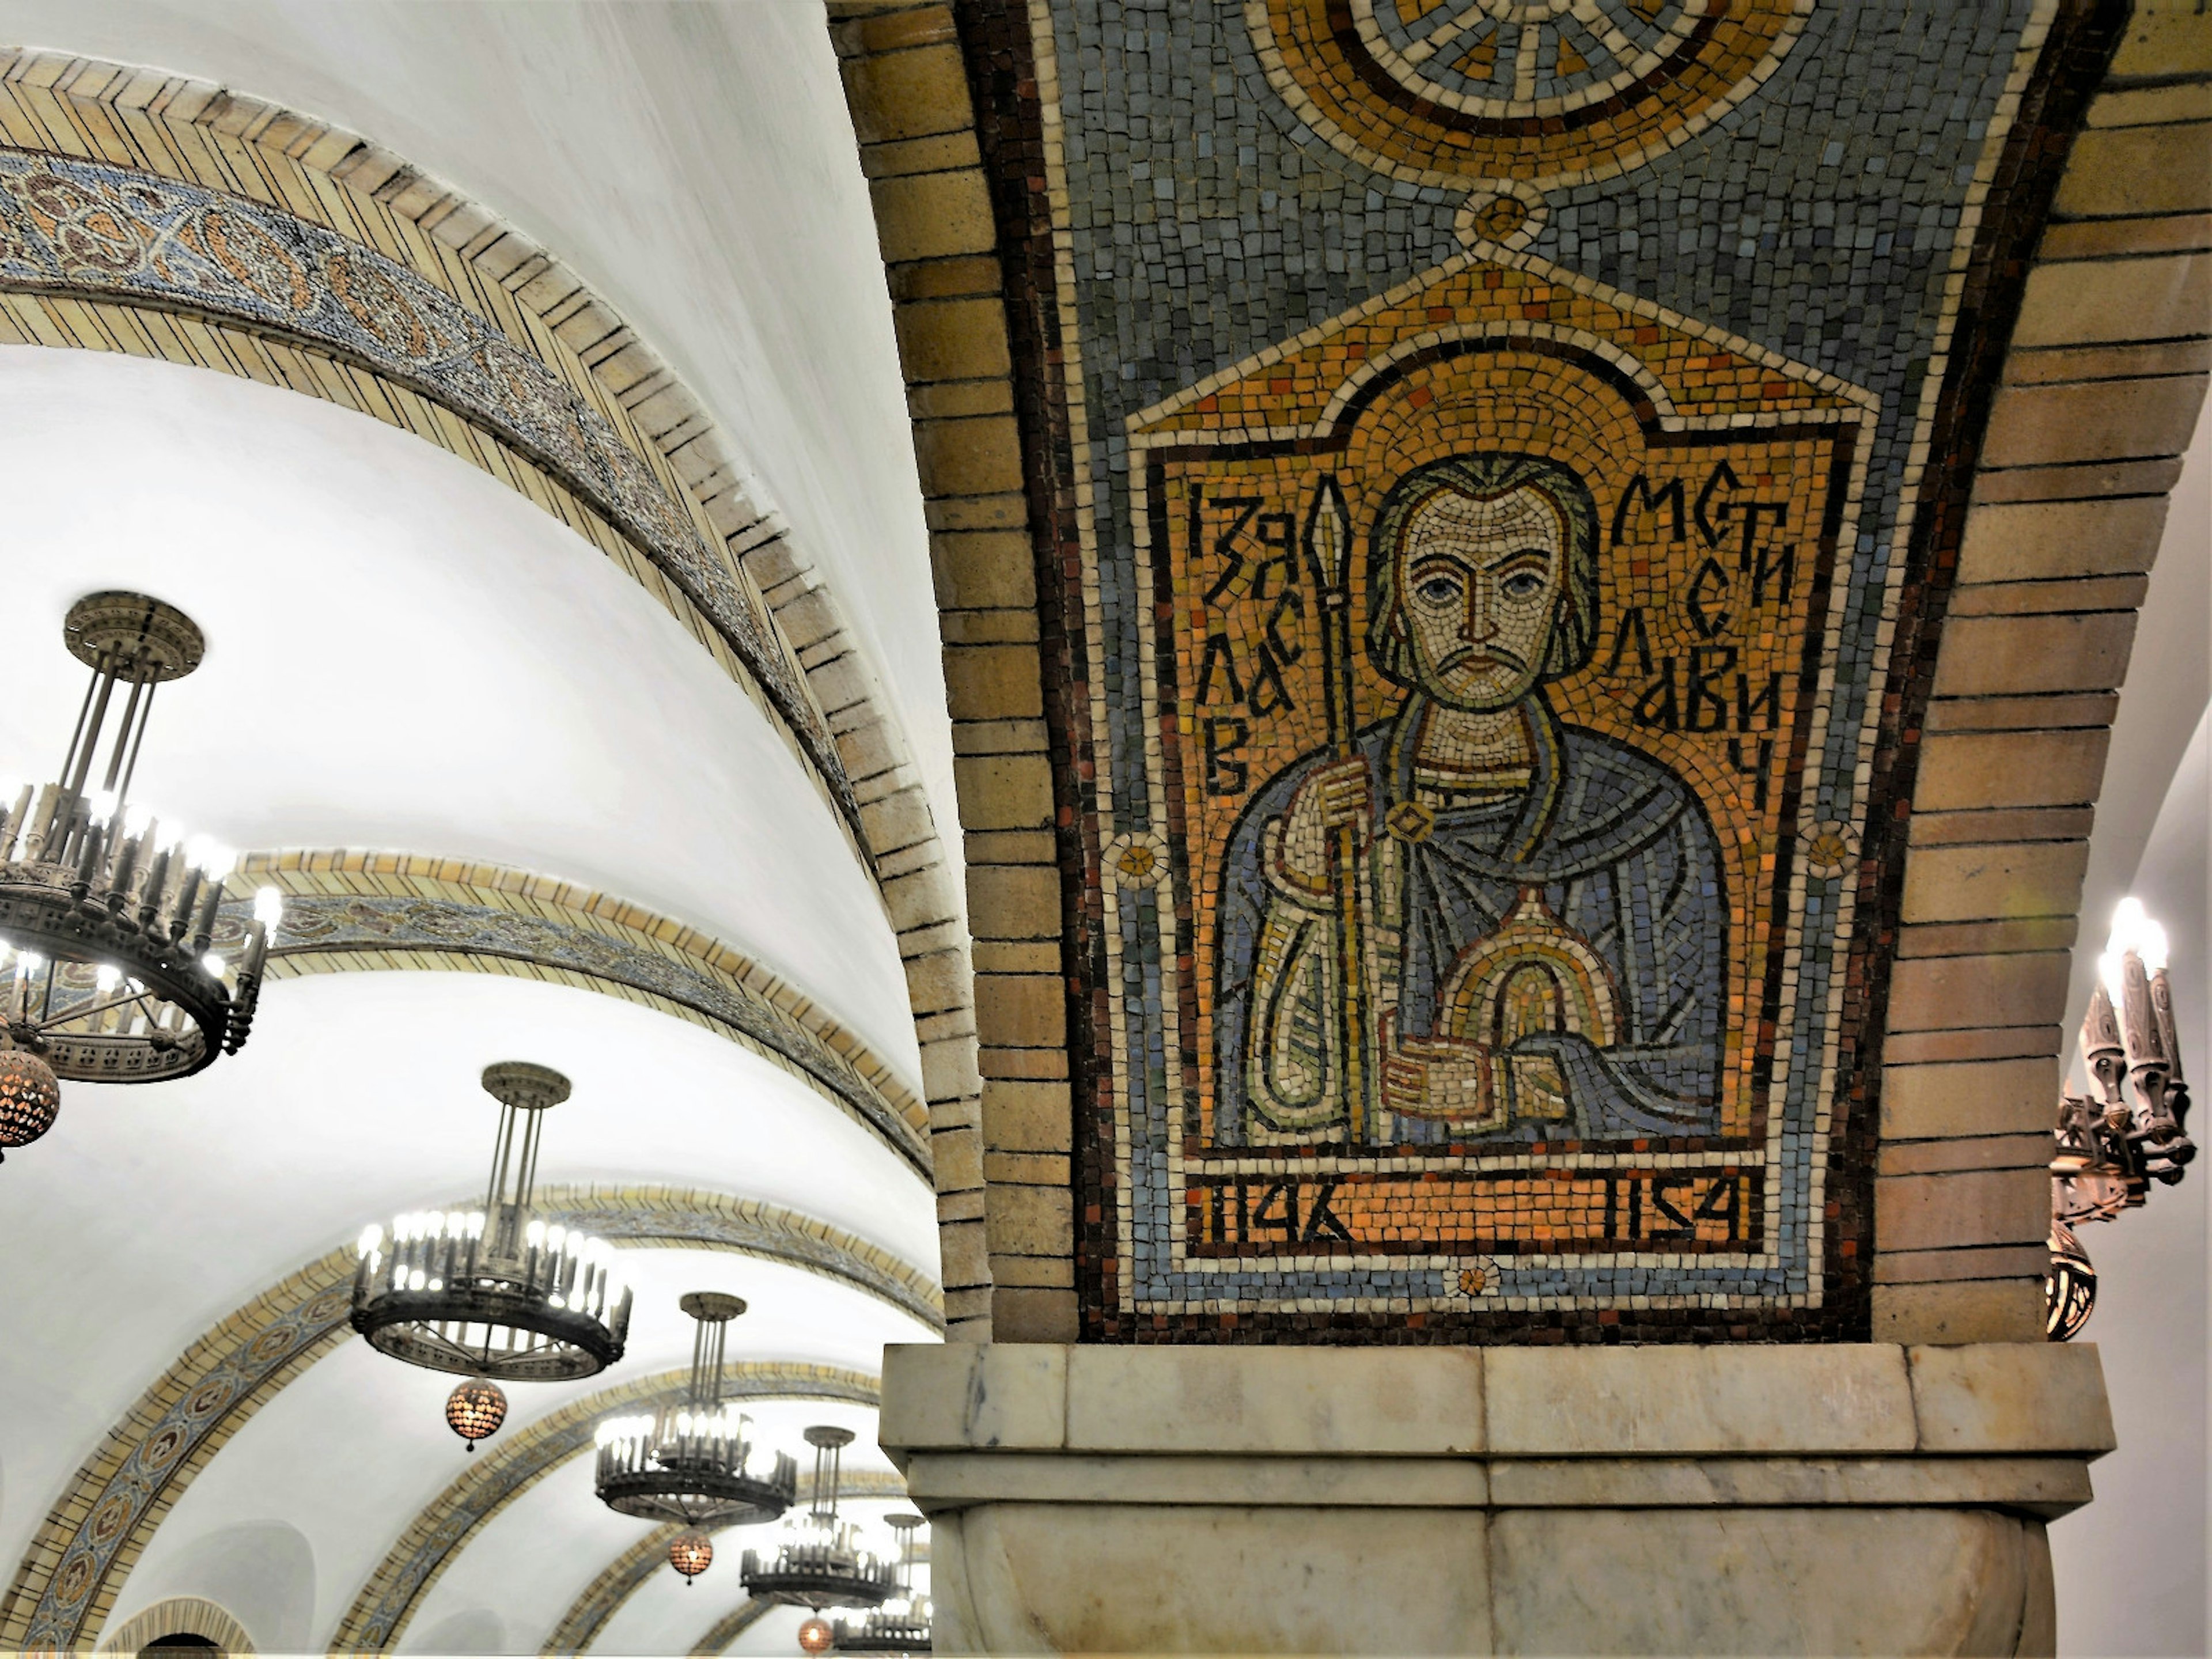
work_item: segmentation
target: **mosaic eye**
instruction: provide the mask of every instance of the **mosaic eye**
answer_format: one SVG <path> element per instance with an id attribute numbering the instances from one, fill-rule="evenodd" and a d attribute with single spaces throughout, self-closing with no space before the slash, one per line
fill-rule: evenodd
<path id="1" fill-rule="evenodd" d="M 1540 592 L 1544 585 L 1542 573 L 1533 569 L 1522 568 L 1506 576 L 1501 584 L 1501 590 L 1506 597 L 1517 600 L 1525 600 L 1533 598 Z"/>
<path id="2" fill-rule="evenodd" d="M 1424 602 L 1431 605 L 1442 605 L 1455 600 L 1461 594 L 1461 584 L 1455 577 L 1440 574 L 1429 577 L 1417 585 L 1416 592 Z"/>

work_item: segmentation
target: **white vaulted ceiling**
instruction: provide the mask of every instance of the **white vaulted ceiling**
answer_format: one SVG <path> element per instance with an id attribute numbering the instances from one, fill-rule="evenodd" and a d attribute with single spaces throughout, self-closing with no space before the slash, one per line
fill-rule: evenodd
<path id="1" fill-rule="evenodd" d="M 198 76 L 301 110 L 367 136 L 501 213 L 572 265 L 628 318 L 704 401 L 828 579 L 895 695 L 941 823 L 955 823 L 938 639 L 914 620 L 933 614 L 926 538 L 891 321 L 866 194 L 819 0 L 709 0 L 706 3 L 508 4 L 507 0 L 4 0 L 0 39 Z"/>
<path id="2" fill-rule="evenodd" d="M 14 626 L 0 664 L 0 775 L 43 779 L 58 763 L 83 683 L 59 635 L 69 602 L 103 586 L 142 589 L 180 606 L 206 630 L 205 665 L 160 696 L 134 796 L 243 850 L 369 849 L 509 867 L 624 899 L 741 953 L 911 1095 L 921 1079 L 897 944 L 871 875 L 779 730 L 636 580 L 538 507 L 447 452 L 340 407 L 211 372 L 90 352 L 0 347 L 0 573 Z M 684 378 L 831 590 L 945 823 L 955 821 L 924 525 L 873 226 L 821 13 L 811 0 L 752 4 L 0 3 L 0 40 L 202 76 L 353 128 L 476 197 L 574 266 Z M 526 1058 L 568 1073 L 575 1094 L 546 1120 L 542 1184 L 686 1189 L 789 1211 L 936 1280 L 935 1208 L 927 1178 L 818 1086 L 714 1030 L 577 985 L 464 971 L 376 971 L 272 981 L 246 1050 L 184 1082 L 139 1090 L 69 1085 L 58 1127 L 0 1170 L 0 1587 L 101 1440 L 202 1334 L 380 1218 L 479 1189 L 496 1110 L 475 1082 L 487 1061 Z M 398 1364 L 349 1337 L 238 1420 L 125 1575 L 106 1632 L 168 1596 L 204 1595 L 232 1610 L 264 1651 L 322 1648 L 405 1528 L 471 1465 L 439 1414 L 452 1379 Z M 586 1383 L 517 1387 L 494 1451 L 574 1398 L 686 1364 L 691 1338 L 675 1297 L 709 1287 L 746 1297 L 729 1358 L 877 1372 L 883 1343 L 935 1340 L 917 1315 L 836 1277 L 720 1249 L 626 1248 L 639 1304 L 627 1358 Z M 406 1649 L 535 1651 L 577 1594 L 647 1528 L 599 1507 L 583 1458 L 558 1468 L 471 1537 L 414 1609 Z M 684 1650 L 735 1604 L 741 1534 L 725 1535 L 726 1559 L 687 1595 L 665 1570 L 604 1631 L 596 1651 Z M 799 1453 L 805 1424 L 837 1421 L 860 1432 L 851 1467 L 883 1472 L 868 1407 L 781 1400 L 753 1408 L 767 1440 Z"/>
<path id="3" fill-rule="evenodd" d="M 349 410 L 214 372 L 93 353 L 0 347 L 0 469 L 12 510 L 0 562 L 23 633 L 9 653 L 0 748 L 25 775 L 54 769 L 83 691 L 83 672 L 62 651 L 58 619 L 78 594 L 108 586 L 149 592 L 186 611 L 209 636 L 204 668 L 162 693 L 134 793 L 150 806 L 239 848 L 370 847 L 438 853 L 555 874 L 680 917 L 775 968 L 915 1079 L 915 1042 L 896 945 L 867 877 L 785 742 L 683 627 L 614 563 L 515 492 L 435 447 Z"/>

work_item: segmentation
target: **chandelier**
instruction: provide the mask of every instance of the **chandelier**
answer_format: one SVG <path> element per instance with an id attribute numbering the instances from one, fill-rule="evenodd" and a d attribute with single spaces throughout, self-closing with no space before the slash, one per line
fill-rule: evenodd
<path id="1" fill-rule="evenodd" d="M 765 1560 L 753 1550 L 744 1552 L 741 1582 L 754 1600 L 811 1607 L 817 1614 L 826 1607 L 875 1607 L 884 1602 L 898 1588 L 896 1568 L 858 1547 L 855 1527 L 840 1519 L 837 1508 L 842 1451 L 854 1437 L 850 1430 L 819 1425 L 807 1428 L 804 1437 L 816 1449 L 811 1501 L 805 1516 L 788 1525 L 786 1535 L 772 1560 Z"/>
<path id="2" fill-rule="evenodd" d="M 418 1366 L 492 1381 L 560 1381 L 594 1375 L 623 1357 L 630 1311 L 630 1294 L 613 1277 L 614 1251 L 605 1242 L 534 1218 L 531 1209 L 544 1112 L 568 1097 L 570 1083 L 558 1073 L 534 1065 L 507 1061 L 486 1067 L 481 1083 L 502 1105 L 484 1206 L 474 1212 L 419 1212 L 398 1216 L 390 1233 L 373 1224 L 362 1233 L 352 1299 L 351 1325 L 380 1351 Z"/>
<path id="3" fill-rule="evenodd" d="M 924 1523 L 921 1515 L 897 1513 L 886 1517 L 886 1523 L 901 1535 L 901 1556 L 896 1591 L 879 1609 L 869 1612 L 859 1625 L 841 1618 L 834 1622 L 829 1645 L 840 1654 L 870 1655 L 920 1655 L 932 1652 L 931 1605 L 927 1595 L 916 1595 L 914 1586 L 916 1559 L 916 1530 Z"/>
<path id="4" fill-rule="evenodd" d="M 260 889 L 242 934 L 216 951 L 219 913 L 235 854 L 131 804 L 131 790 L 157 689 L 194 671 L 205 652 L 201 631 L 182 611 L 144 595 L 106 591 L 77 600 L 64 619 L 65 646 L 92 673 L 58 780 L 38 787 L 0 783 L 0 1148 L 27 1145 L 50 1128 L 59 1103 L 58 1079 L 136 1084 L 187 1076 L 246 1043 L 259 993 L 270 935 L 283 914 L 276 889 Z"/>
<path id="5" fill-rule="evenodd" d="M 2146 1201 L 2151 1184 L 2172 1185 L 2181 1181 L 2197 1149 L 2185 1130 L 2189 1105 L 2166 969 L 2167 938 L 2136 899 L 2128 898 L 2119 905 L 2080 1033 L 2080 1054 L 2097 1093 L 2092 1098 L 2063 1095 L 2058 1109 L 2052 1176 L 2051 1268 L 2045 1282 L 2046 1334 L 2053 1340 L 2068 1340 L 2082 1328 L 2094 1309 L 2096 1271 L 2072 1229 L 2083 1222 L 2111 1220 Z"/>
<path id="6" fill-rule="evenodd" d="M 683 1403 L 651 1413 L 610 1419 L 598 1426 L 596 1491 L 600 1500 L 625 1515 L 701 1528 L 758 1524 L 780 1517 L 796 1498 L 797 1466 L 790 1454 L 779 1452 L 756 1465 L 750 1420 L 721 1398 L 727 1324 L 746 1309 L 741 1297 L 714 1292 L 693 1292 L 682 1297 L 678 1305 L 696 1323 L 690 1378 Z"/>

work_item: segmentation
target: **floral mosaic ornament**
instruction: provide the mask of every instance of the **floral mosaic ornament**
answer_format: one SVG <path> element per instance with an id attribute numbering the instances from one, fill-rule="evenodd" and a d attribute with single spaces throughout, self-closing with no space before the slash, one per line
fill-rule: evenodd
<path id="1" fill-rule="evenodd" d="M 1156 927 L 1170 1065 L 1117 1066 L 1112 1087 L 1126 1310 L 1289 1310 L 1285 1278 L 1348 1309 L 1455 1309 L 1504 1297 L 1521 1307 L 1818 1301 L 1830 1099 L 1791 1071 L 1787 1034 L 1832 1011 L 1800 1006 L 1809 969 L 1846 947 L 1832 902 L 1807 905 L 1799 858 L 1803 770 L 1826 712 L 1836 552 L 1851 538 L 1870 398 L 1851 386 L 1534 259 L 1465 257 L 1129 419 L 1138 558 L 1175 598 L 1143 642 L 1158 664 L 1151 822 L 1167 824 L 1171 902 L 1124 882 L 1108 884 L 1109 975 L 1155 972 L 1130 944 Z M 1127 997 L 1114 1053 L 1143 1057 L 1160 1043 Z"/>
<path id="2" fill-rule="evenodd" d="M 279 210 L 204 187 L 100 163 L 0 149 L 0 288 L 94 295 L 222 318 L 294 339 L 412 387 L 489 431 L 542 466 L 617 528 L 712 622 L 799 741 L 848 821 L 857 828 L 858 809 L 833 742 L 746 581 L 611 423 L 540 360 L 468 307 L 383 254 Z"/>
<path id="3" fill-rule="evenodd" d="M 1812 0 L 1246 0 L 1246 23 L 1274 88 L 1310 129 L 1366 167 L 1411 182 L 1444 186 L 1515 179 L 1546 188 L 1615 175 L 1693 136 L 1756 90 L 1802 32 Z"/>

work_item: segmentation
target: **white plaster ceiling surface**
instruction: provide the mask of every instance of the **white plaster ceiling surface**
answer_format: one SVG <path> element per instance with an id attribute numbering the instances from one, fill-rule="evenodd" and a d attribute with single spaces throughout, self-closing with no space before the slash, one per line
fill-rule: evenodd
<path id="1" fill-rule="evenodd" d="M 363 847 L 515 866 L 623 896 L 715 936 L 787 981 L 911 1082 L 918 1066 L 895 939 L 866 874 L 777 731 L 643 589 L 555 520 L 444 451 L 335 406 L 204 371 L 84 353 L 0 348 L 0 484 L 12 509 L 0 559 L 21 644 L 0 657 L 0 769 L 38 779 L 56 767 L 83 687 L 58 628 L 69 602 L 96 587 L 139 587 L 180 605 L 207 630 L 206 665 L 160 696 L 133 794 L 163 814 L 243 848 Z M 0 1279 L 0 1559 L 13 1567 L 74 1472 L 127 1408 L 207 1328 L 374 1218 L 468 1194 L 482 1182 L 495 1112 L 475 1082 L 488 1060 L 526 1057 L 568 1071 L 578 1093 L 549 1121 L 541 1179 L 688 1187 L 777 1203 L 846 1230 L 934 1276 L 934 1213 L 926 1182 L 816 1090 L 719 1035 L 604 994 L 562 986 L 456 972 L 338 974 L 270 984 L 250 1048 L 194 1079 L 149 1089 L 70 1085 L 57 1129 L 1 1169 L 0 1256 L 37 1267 Z M 386 1361 L 365 1396 L 315 1419 L 328 1460 L 255 1455 L 288 1412 L 237 1436 L 175 1513 L 202 1516 L 147 1559 L 153 1575 L 127 1586 L 120 1615 L 191 1587 L 240 1527 L 282 1522 L 311 1540 L 317 1601 L 348 1596 L 413 1512 L 442 1487 L 453 1443 L 434 1410 L 445 1386 Z M 786 1289 L 759 1300 L 736 1351 L 873 1370 L 884 1340 L 927 1340 L 927 1329 L 860 1292 L 724 1255 L 657 1285 L 662 1301 L 736 1264 Z M 682 1331 L 643 1344 L 611 1381 L 688 1356 Z M 546 1561 L 570 1595 L 605 1563 L 591 1554 Z M 348 1375 L 311 1368 L 295 1417 Z M 376 1443 L 384 1432 L 429 1437 L 410 1455 Z"/>
<path id="2" fill-rule="evenodd" d="M 0 346 L 0 487 L 10 506 L 0 558 L 15 627 L 0 672 L 0 762 L 44 775 L 57 767 L 83 693 L 84 672 L 63 649 L 60 621 L 71 600 L 98 587 L 139 588 L 184 608 L 208 635 L 208 657 L 198 672 L 160 693 L 133 797 L 238 848 L 372 846 L 514 865 L 611 891 L 714 933 L 793 982 L 912 1080 L 919 1070 L 902 973 L 878 896 L 784 739 L 681 625 L 615 563 L 515 492 L 434 445 L 340 407 L 210 371 L 90 352 Z"/>
<path id="3" fill-rule="evenodd" d="M 3 0 L 0 40 L 195 75 L 311 114 L 368 137 L 492 209 L 567 262 L 623 313 L 700 397 L 827 581 L 891 692 L 943 826 L 957 823 L 926 537 L 891 321 L 868 199 L 821 9 L 815 0 L 709 0 L 709 3 L 506 3 L 504 0 Z"/>

